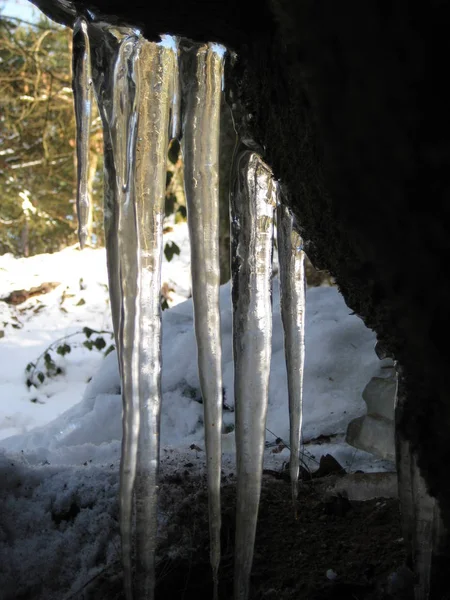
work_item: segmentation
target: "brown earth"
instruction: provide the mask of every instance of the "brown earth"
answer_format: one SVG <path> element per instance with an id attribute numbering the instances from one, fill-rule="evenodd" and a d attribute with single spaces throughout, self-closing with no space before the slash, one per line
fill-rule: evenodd
<path id="1" fill-rule="evenodd" d="M 38 286 L 32 288 L 28 290 L 21 289 L 12 291 L 8 296 L 0 299 L 0 300 L 12 305 L 18 305 L 33 297 L 46 294 L 50 292 L 61 284 L 58 282 L 45 282 Z"/>
<path id="2" fill-rule="evenodd" d="M 334 598 L 353 600 L 371 599 L 408 598 L 412 596 L 411 589 L 394 593 L 388 583 L 393 573 L 404 563 L 404 553 L 401 535 L 398 501 L 393 499 L 375 499 L 363 502 L 351 502 L 346 498 L 324 496 L 313 483 L 302 485 L 295 519 L 289 482 L 266 475 L 263 484 L 253 568 L 251 600 L 322 600 Z M 178 487 L 177 494 L 182 500 L 166 512 L 169 521 L 159 552 L 157 594 L 157 600 L 212 600 L 212 589 L 208 553 L 207 495 L 204 485 L 185 473 L 164 482 L 161 487 L 162 499 L 174 493 L 174 486 Z M 222 487 L 222 562 L 220 580 L 220 600 L 228 600 L 233 597 L 233 557 L 235 509 L 235 480 L 230 477 Z M 114 565 L 81 592 L 76 600 L 123 600 L 120 567 Z"/>

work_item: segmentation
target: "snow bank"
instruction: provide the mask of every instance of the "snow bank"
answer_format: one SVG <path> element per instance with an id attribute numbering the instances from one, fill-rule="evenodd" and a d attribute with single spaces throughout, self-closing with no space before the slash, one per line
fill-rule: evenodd
<path id="1" fill-rule="evenodd" d="M 360 319 L 351 314 L 337 290 L 331 287 L 320 287 L 307 290 L 306 354 L 304 400 L 303 442 L 307 442 L 321 435 L 344 434 L 349 420 L 364 414 L 365 408 L 361 395 L 366 383 L 374 376 L 383 376 L 382 364 L 373 351 L 375 340 L 373 333 L 366 328 Z M 117 443 L 121 438 L 121 411 L 120 382 L 115 351 L 106 357 L 87 388 L 83 400 L 46 426 L 35 429 L 26 435 L 15 436 L 0 442 L 8 451 L 33 453 L 53 464 L 73 464 L 74 456 L 80 456 L 80 462 L 90 458 L 97 463 L 97 450 L 91 449 L 87 454 L 80 448 L 86 444 L 98 448 L 104 444 Z M 163 375 L 162 379 L 163 399 L 161 440 L 162 446 L 183 447 L 203 443 L 203 429 L 201 395 L 197 370 L 197 350 L 193 328 L 192 301 L 187 301 L 163 313 Z M 267 432 L 267 442 L 273 441 L 273 435 L 288 441 L 289 435 L 287 388 L 281 320 L 278 311 L 274 311 L 271 376 L 267 427 L 272 433 Z M 226 405 L 232 410 L 234 405 L 230 287 L 222 286 L 221 297 L 224 386 Z M 233 411 L 225 411 L 225 424 L 231 428 L 233 423 Z M 279 299 L 278 282 L 274 280 L 274 305 L 276 309 Z"/>
<path id="2" fill-rule="evenodd" d="M 67 598 L 98 572 L 119 560 L 117 496 L 121 432 L 121 396 L 116 353 L 103 357 L 79 348 L 63 359 L 64 374 L 37 389 L 25 390 L 23 368 L 52 341 L 85 326 L 110 329 L 104 251 L 67 249 L 59 254 L 18 261 L 7 256 L 0 259 L 0 295 L 47 281 L 60 281 L 69 294 L 61 306 L 62 287 L 43 297 L 26 302 L 23 313 L 0 302 L 6 337 L 0 340 L 0 435 L 0 470 L 2 510 L 0 514 L 0 585 L 3 600 L 23 597 L 46 600 Z M 348 471 L 393 469 L 392 465 L 346 445 L 342 439 L 349 421 L 366 411 L 361 394 L 371 377 L 385 374 L 374 352 L 375 336 L 346 306 L 336 288 L 322 287 L 307 290 L 306 350 L 303 435 L 306 462 L 310 465 L 322 455 L 331 452 Z M 162 476 L 182 470 L 188 463 L 192 473 L 204 473 L 202 414 L 191 300 L 163 312 L 163 342 Z M 289 459 L 289 450 L 274 444 L 276 437 L 288 441 L 288 404 L 282 328 L 278 309 L 279 289 L 274 280 L 273 340 L 265 467 L 278 468 Z M 224 422 L 230 433 L 224 435 L 224 473 L 234 472 L 233 407 L 234 403 L 230 288 L 227 284 L 221 291 L 225 405 Z M 179 290 L 190 293 L 186 265 L 176 261 L 180 281 L 187 287 Z M 186 235 L 176 228 L 176 243 L 184 245 Z M 16 315 L 21 319 L 21 329 L 12 328 Z M 329 436 L 324 444 L 313 439 L 323 435 Z M 29 402 L 33 394 L 45 404 Z M 23 282 L 19 284 L 21 267 L 24 271 Z M 161 524 L 167 517 L 161 512 Z"/>

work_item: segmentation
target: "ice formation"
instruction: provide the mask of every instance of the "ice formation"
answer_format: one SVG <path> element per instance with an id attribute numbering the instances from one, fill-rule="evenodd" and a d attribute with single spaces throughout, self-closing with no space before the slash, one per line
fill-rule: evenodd
<path id="1" fill-rule="evenodd" d="M 281 312 L 285 338 L 285 349 L 288 384 L 290 427 L 290 473 L 293 501 L 295 510 L 297 497 L 299 470 L 300 444 L 302 417 L 302 405 L 305 347 L 305 283 L 304 254 L 302 240 L 299 234 L 293 227 L 293 218 L 288 209 L 280 203 L 277 208 L 277 229 L 278 251 L 280 270 L 280 296 Z"/>
<path id="2" fill-rule="evenodd" d="M 120 480 L 120 523 L 126 597 L 132 599 L 132 523 L 134 490 L 136 513 L 136 594 L 138 598 L 152 598 L 154 589 L 154 558 L 156 543 L 157 476 L 159 459 L 161 352 L 161 325 L 160 288 L 167 149 L 174 88 L 176 54 L 170 44 L 148 42 L 137 31 L 115 28 L 101 23 L 89 25 L 88 29 L 96 59 L 92 67 L 94 82 L 104 127 L 105 145 L 105 221 L 107 237 L 108 266 L 114 327 L 118 346 L 123 393 L 123 435 Z"/>
<path id="3" fill-rule="evenodd" d="M 235 576 L 234 587 L 235 599 L 244 600 L 248 595 L 261 487 L 271 353 L 272 323 L 272 302 L 271 291 L 275 200 L 274 185 L 270 170 L 254 152 L 244 148 L 236 153 L 233 169 L 234 188 L 232 192 L 232 256 L 233 346 L 235 369 L 235 414 L 237 483 L 235 562 Z"/>
<path id="4" fill-rule="evenodd" d="M 219 296 L 220 280 L 219 245 L 219 195 L 218 178 L 219 156 L 220 112 L 223 67 L 223 56 L 210 44 L 196 47 L 185 53 L 186 71 L 183 75 L 186 86 L 186 104 L 183 127 L 183 148 L 188 219 L 191 247 L 191 263 L 195 327 L 198 351 L 198 365 L 204 408 L 205 441 L 207 457 L 211 557 L 214 585 L 214 598 L 218 593 L 218 572 L 220 561 L 220 534 L 221 522 L 220 499 L 221 464 L 222 404 L 223 403 Z"/>
<path id="5" fill-rule="evenodd" d="M 88 206 L 86 189 L 91 79 L 94 87 L 104 128 L 105 197 L 105 228 L 111 303 L 122 384 L 123 408 L 123 433 L 119 499 L 125 593 L 128 600 L 154 598 L 161 393 L 161 328 L 160 287 L 167 149 L 171 138 L 182 135 L 189 230 L 191 239 L 193 294 L 199 373 L 203 398 L 208 477 L 211 558 L 215 598 L 218 594 L 218 574 L 220 559 L 220 479 L 221 475 L 222 385 L 219 295 L 219 210 L 218 181 L 220 108 L 223 85 L 224 49 L 216 44 L 198 44 L 164 35 L 159 43 L 145 40 L 138 30 L 79 17 L 74 34 L 74 86 L 77 115 L 80 245 L 84 241 Z M 248 599 L 261 484 L 271 353 L 272 315 L 272 258 L 277 185 L 260 156 L 241 142 L 235 154 L 231 187 L 233 335 L 235 382 L 237 464 L 237 506 L 235 579 L 235 599 Z M 297 489 L 304 348 L 304 271 L 300 237 L 292 228 L 292 218 L 287 208 L 278 208 L 278 232 L 282 293 L 282 312 L 285 331 L 291 425 L 291 469 L 294 501 Z M 136 578 L 132 578 L 133 520 L 133 496 L 136 516 Z"/>
<path id="6" fill-rule="evenodd" d="M 83 17 L 79 17 L 74 24 L 73 37 L 73 88 L 77 135 L 77 210 L 79 226 L 78 234 L 81 249 L 85 245 L 90 206 L 88 186 L 88 173 L 89 149 L 92 103 L 92 86 L 90 44 L 87 29 L 87 22 Z"/>

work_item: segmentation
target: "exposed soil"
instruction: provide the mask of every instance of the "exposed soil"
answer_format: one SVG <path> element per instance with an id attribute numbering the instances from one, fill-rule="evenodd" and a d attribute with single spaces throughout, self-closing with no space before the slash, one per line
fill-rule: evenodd
<path id="1" fill-rule="evenodd" d="M 15 290 L 11 292 L 8 296 L 4 298 L 0 298 L 0 300 L 12 305 L 18 305 L 33 297 L 46 294 L 48 293 L 60 285 L 60 283 L 56 282 L 45 282 L 39 286 L 30 288 L 29 290 Z"/>
<path id="2" fill-rule="evenodd" d="M 252 576 L 251 599 L 284 600 L 322 600 L 334 598 L 344 598 L 349 600 L 401 598 L 410 598 L 411 590 L 393 593 L 393 586 L 388 584 L 392 574 L 404 563 L 404 552 L 401 534 L 398 501 L 390 499 L 376 499 L 364 502 L 352 502 L 342 497 L 326 497 L 311 484 L 302 486 L 295 519 L 289 482 L 265 475 L 263 485 Z M 156 596 L 157 600 L 212 600 L 212 587 L 209 563 L 209 540 L 207 516 L 207 496 L 204 484 L 188 477 L 174 477 L 162 485 L 161 498 L 170 497 L 169 488 L 179 487 L 177 492 L 183 499 L 174 513 L 169 507 L 167 530 L 160 551 Z M 222 491 L 222 562 L 220 580 L 220 600 L 228 600 L 233 597 L 233 580 L 235 500 L 235 482 L 224 483 Z M 81 593 L 80 600 L 123 600 L 121 574 L 117 566 L 116 573 L 105 573 Z"/>

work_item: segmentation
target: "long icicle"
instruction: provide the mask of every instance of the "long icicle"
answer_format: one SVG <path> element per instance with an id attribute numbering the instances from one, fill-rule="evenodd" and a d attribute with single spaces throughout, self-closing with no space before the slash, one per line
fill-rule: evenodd
<path id="1" fill-rule="evenodd" d="M 302 406 L 305 348 L 305 281 L 304 256 L 302 240 L 298 232 L 293 229 L 293 218 L 288 208 L 280 204 L 277 208 L 277 228 L 278 254 L 280 270 L 280 295 L 281 313 L 284 331 L 289 403 L 290 429 L 290 473 L 294 510 L 296 515 L 299 469 L 299 462 L 302 416 Z"/>
<path id="2" fill-rule="evenodd" d="M 183 133 L 183 145 L 186 193 L 188 212 L 188 221 L 191 244 L 191 263 L 195 327 L 198 351 L 198 366 L 203 400 L 208 481 L 209 505 L 210 553 L 214 585 L 214 599 L 218 598 L 218 572 L 220 560 L 220 537 L 221 521 L 220 498 L 222 410 L 223 399 L 222 384 L 219 293 L 220 281 L 219 246 L 219 189 L 218 185 L 220 110 L 222 90 L 223 58 L 214 45 L 210 44 L 195 48 L 195 59 L 189 75 Z"/>
<path id="3" fill-rule="evenodd" d="M 173 49 L 174 55 L 173 85 L 172 92 L 171 122 L 170 125 L 170 135 L 171 139 L 175 139 L 179 138 L 181 131 L 181 91 L 179 65 L 179 38 L 175 36 L 162 36 L 163 41 L 166 39 L 170 40 L 168 45 Z"/>
<path id="4" fill-rule="evenodd" d="M 134 179 L 137 108 L 136 103 L 137 99 L 135 73 L 138 38 L 131 34 L 121 41 L 115 67 L 111 131 L 116 177 L 116 186 L 118 245 L 120 260 L 121 317 L 119 323 L 120 356 L 121 364 L 123 408 L 123 432 L 120 477 L 119 505 L 125 592 L 127 600 L 132 599 L 132 530 L 133 494 L 136 472 L 140 422 L 139 399 L 139 342 L 140 338 L 139 317 L 140 304 L 136 301 L 140 292 L 140 276 L 138 260 L 139 254 L 136 217 Z"/>
<path id="5" fill-rule="evenodd" d="M 137 242 L 133 179 L 135 138 L 136 134 L 136 110 L 135 59 L 139 35 L 131 28 L 117 28 L 104 23 L 89 23 L 88 28 L 89 39 L 92 50 L 92 75 L 104 132 L 105 193 L 104 198 L 105 230 L 109 283 L 112 315 L 122 381 L 123 415 L 123 431 L 120 473 L 119 504 L 125 593 L 127 600 L 132 600 L 132 522 L 133 492 L 136 472 L 139 425 L 139 396 L 137 382 L 139 365 L 132 346 L 139 340 L 139 331 L 135 301 L 139 287 L 139 272 L 137 266 Z"/>
<path id="6" fill-rule="evenodd" d="M 236 154 L 233 170 L 234 188 L 231 195 L 232 204 L 233 344 L 235 371 L 235 403 L 237 470 L 237 491 L 234 600 L 244 600 L 248 598 L 261 487 L 271 353 L 272 319 L 271 281 L 272 271 L 274 204 L 273 182 L 270 171 L 256 153 L 245 150 Z"/>
<path id="7" fill-rule="evenodd" d="M 73 89 L 76 124 L 77 181 L 77 196 L 76 201 L 78 220 L 78 234 L 80 247 L 84 248 L 88 233 L 88 227 L 90 207 L 90 202 L 88 185 L 89 173 L 89 151 L 92 110 L 92 81 L 90 47 L 87 22 L 83 17 L 78 17 L 74 24 L 73 35 L 73 72 L 72 85 Z"/>
<path id="8" fill-rule="evenodd" d="M 140 307 L 140 328 L 139 347 L 134 351 L 139 353 L 140 431 L 137 472 L 135 492 L 136 502 L 136 589 L 138 599 L 152 600 L 154 596 L 155 580 L 155 559 L 157 532 L 157 508 L 160 435 L 161 387 L 161 310 L 160 301 L 161 279 L 161 263 L 163 251 L 163 230 L 169 126 L 176 56 L 170 46 L 165 41 L 157 44 L 142 39 L 137 67 L 138 81 L 138 112 L 139 116 L 137 137 L 135 186 L 141 287 L 137 301 Z"/>
<path id="9" fill-rule="evenodd" d="M 123 407 L 123 433 L 119 499 L 125 593 L 128 600 L 132 598 L 132 501 L 135 488 L 137 532 L 136 536 L 137 596 L 146 600 L 153 597 L 155 584 L 154 559 L 156 542 L 157 478 L 159 459 L 159 444 L 161 353 L 160 281 L 161 277 L 162 237 L 170 108 L 174 102 L 174 81 L 176 65 L 176 46 L 168 35 L 161 45 L 145 41 L 137 32 L 129 28 L 119 28 L 103 23 L 89 23 L 89 34 L 94 52 L 93 77 L 104 130 L 105 174 L 105 227 L 111 303 L 122 381 Z"/>
<path id="10" fill-rule="evenodd" d="M 119 169 L 121 164 L 117 161 L 117 149 L 113 139 L 112 129 L 114 122 L 113 116 L 114 104 L 115 83 L 118 72 L 117 68 L 121 46 L 124 39 L 129 36 L 138 35 L 133 29 L 114 27 L 106 23 L 89 23 L 88 30 L 91 49 L 93 83 L 103 127 L 104 165 L 104 218 L 105 240 L 108 274 L 109 292 L 113 325 L 120 370 L 121 368 L 121 342 L 119 334 L 122 305 L 120 275 L 120 259 L 118 235 L 118 208 L 119 198 L 122 192 L 117 184 L 116 163 Z"/>

